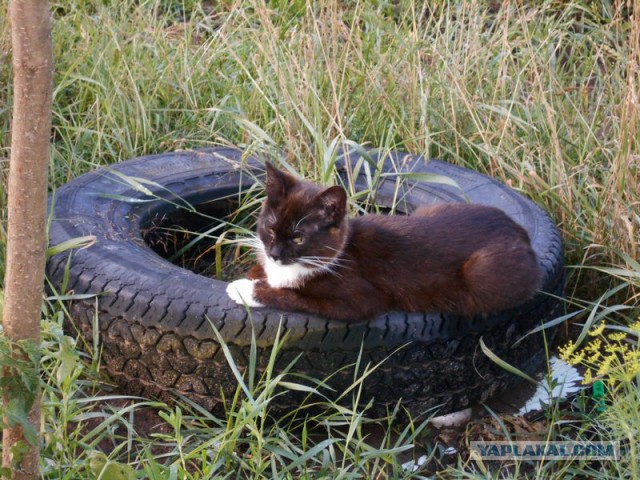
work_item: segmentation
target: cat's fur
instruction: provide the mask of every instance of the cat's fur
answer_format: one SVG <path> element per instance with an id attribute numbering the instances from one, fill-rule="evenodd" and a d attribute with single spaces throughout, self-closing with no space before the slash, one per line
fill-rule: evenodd
<path id="1" fill-rule="evenodd" d="M 310 312 L 334 319 L 355 321 L 393 310 L 416 312 L 438 311 L 464 315 L 490 313 L 510 308 L 522 303 L 534 295 L 541 285 L 541 271 L 526 231 L 499 209 L 473 204 L 450 203 L 420 208 L 411 216 L 369 215 L 348 219 L 346 213 L 346 192 L 340 187 L 323 188 L 296 178 L 267 164 L 267 197 L 258 221 L 258 264 L 250 271 L 249 278 L 232 282 L 227 289 L 229 296 L 239 303 L 255 307 L 265 306 L 284 310 Z"/>

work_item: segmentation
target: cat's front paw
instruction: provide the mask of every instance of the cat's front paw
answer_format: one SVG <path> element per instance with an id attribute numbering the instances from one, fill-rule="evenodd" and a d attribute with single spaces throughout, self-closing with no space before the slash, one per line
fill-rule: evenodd
<path id="1" fill-rule="evenodd" d="M 245 305 L 251 307 L 264 307 L 264 305 L 256 300 L 254 294 L 254 289 L 256 280 L 245 279 L 241 279 L 231 282 L 228 286 L 226 290 L 229 297 L 237 303 L 241 305 Z"/>

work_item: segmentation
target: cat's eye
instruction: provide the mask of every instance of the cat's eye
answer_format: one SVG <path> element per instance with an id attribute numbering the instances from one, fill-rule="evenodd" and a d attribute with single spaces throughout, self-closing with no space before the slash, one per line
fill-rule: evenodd
<path id="1" fill-rule="evenodd" d="M 275 236 L 275 232 L 274 228 L 270 227 L 267 227 L 266 230 L 269 234 L 273 236 L 274 234 Z"/>
<path id="2" fill-rule="evenodd" d="M 299 245 L 303 244 L 304 242 L 304 237 L 300 235 L 295 235 L 292 240 L 294 244 Z"/>

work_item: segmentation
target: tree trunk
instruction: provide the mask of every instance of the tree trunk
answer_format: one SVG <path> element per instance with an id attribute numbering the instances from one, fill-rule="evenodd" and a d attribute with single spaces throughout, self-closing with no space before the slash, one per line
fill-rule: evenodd
<path id="1" fill-rule="evenodd" d="M 53 82 L 53 58 L 49 6 L 47 0 L 11 0 L 9 6 L 13 55 L 14 81 L 14 98 L 8 186 L 8 212 L 4 318 L 4 334 L 12 341 L 31 339 L 39 344 L 45 256 L 45 234 L 47 175 L 51 129 L 51 117 Z M 39 464 L 38 442 L 30 446 L 19 465 L 11 465 L 11 447 L 18 442 L 26 442 L 20 425 L 3 430 L 3 467 L 12 469 L 12 478 L 18 479 L 39 478 Z M 40 403 L 38 394 L 27 418 L 39 432 L 40 426 Z M 10 393 L 5 393 L 5 406 Z"/>

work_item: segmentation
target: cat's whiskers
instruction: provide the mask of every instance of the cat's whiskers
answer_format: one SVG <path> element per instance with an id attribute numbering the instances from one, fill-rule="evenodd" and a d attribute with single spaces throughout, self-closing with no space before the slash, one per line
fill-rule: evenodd
<path id="1" fill-rule="evenodd" d="M 341 263 L 342 259 L 338 256 L 334 257 L 308 256 L 297 258 L 299 263 L 304 265 L 308 265 L 318 270 L 331 274 L 340 278 L 343 276 L 334 269 L 338 266 L 342 266 L 345 268 Z"/>
<path id="2" fill-rule="evenodd" d="M 330 262 L 336 259 L 338 257 L 332 256 L 333 257 L 323 256 L 303 256 L 299 258 L 301 258 L 309 260 L 315 260 L 323 262 L 329 261 Z"/>
<path id="3" fill-rule="evenodd" d="M 354 260 L 345 258 L 340 251 L 336 250 L 337 254 L 336 256 L 330 257 L 323 256 L 305 257 L 303 258 L 309 258 L 318 260 L 326 264 L 330 264 L 333 266 L 340 266 L 344 268 L 351 268 L 347 266 L 346 267 L 345 263 L 355 263 Z"/>
<path id="4" fill-rule="evenodd" d="M 266 256 L 266 252 L 265 248 L 263 244 L 260 240 L 255 240 L 257 241 L 251 241 L 243 242 L 242 245 L 246 246 L 254 250 L 255 253 L 258 258 L 263 258 Z"/>
<path id="5" fill-rule="evenodd" d="M 259 240 L 249 239 L 243 239 L 238 242 L 241 246 L 251 247 L 250 248 L 256 249 L 260 249 L 261 247 L 261 243 Z"/>
<path id="6" fill-rule="evenodd" d="M 239 243 L 244 246 L 250 247 L 255 250 L 258 255 L 265 255 L 266 251 L 265 247 L 262 241 L 256 235 L 251 237 L 241 239 Z"/>
<path id="7" fill-rule="evenodd" d="M 323 267 L 329 263 L 327 262 L 323 262 L 318 260 L 314 260 L 305 258 L 298 258 L 296 263 L 300 263 L 301 264 L 310 266 L 315 268 L 319 268 Z"/>
<path id="8" fill-rule="evenodd" d="M 343 264 L 346 263 L 355 263 L 355 260 L 346 258 L 342 255 L 344 251 L 344 249 L 336 249 L 329 246 L 324 247 L 332 251 L 336 252 L 336 256 L 334 257 L 343 267 L 348 268 Z"/>
<path id="9" fill-rule="evenodd" d="M 341 277 L 343 276 L 334 269 L 335 265 L 329 264 L 324 264 L 320 265 L 316 265 L 312 266 L 313 270 L 316 272 L 322 272 L 333 275 L 339 278 L 343 278 Z M 301 264 L 305 265 L 307 263 L 301 262 Z"/>

